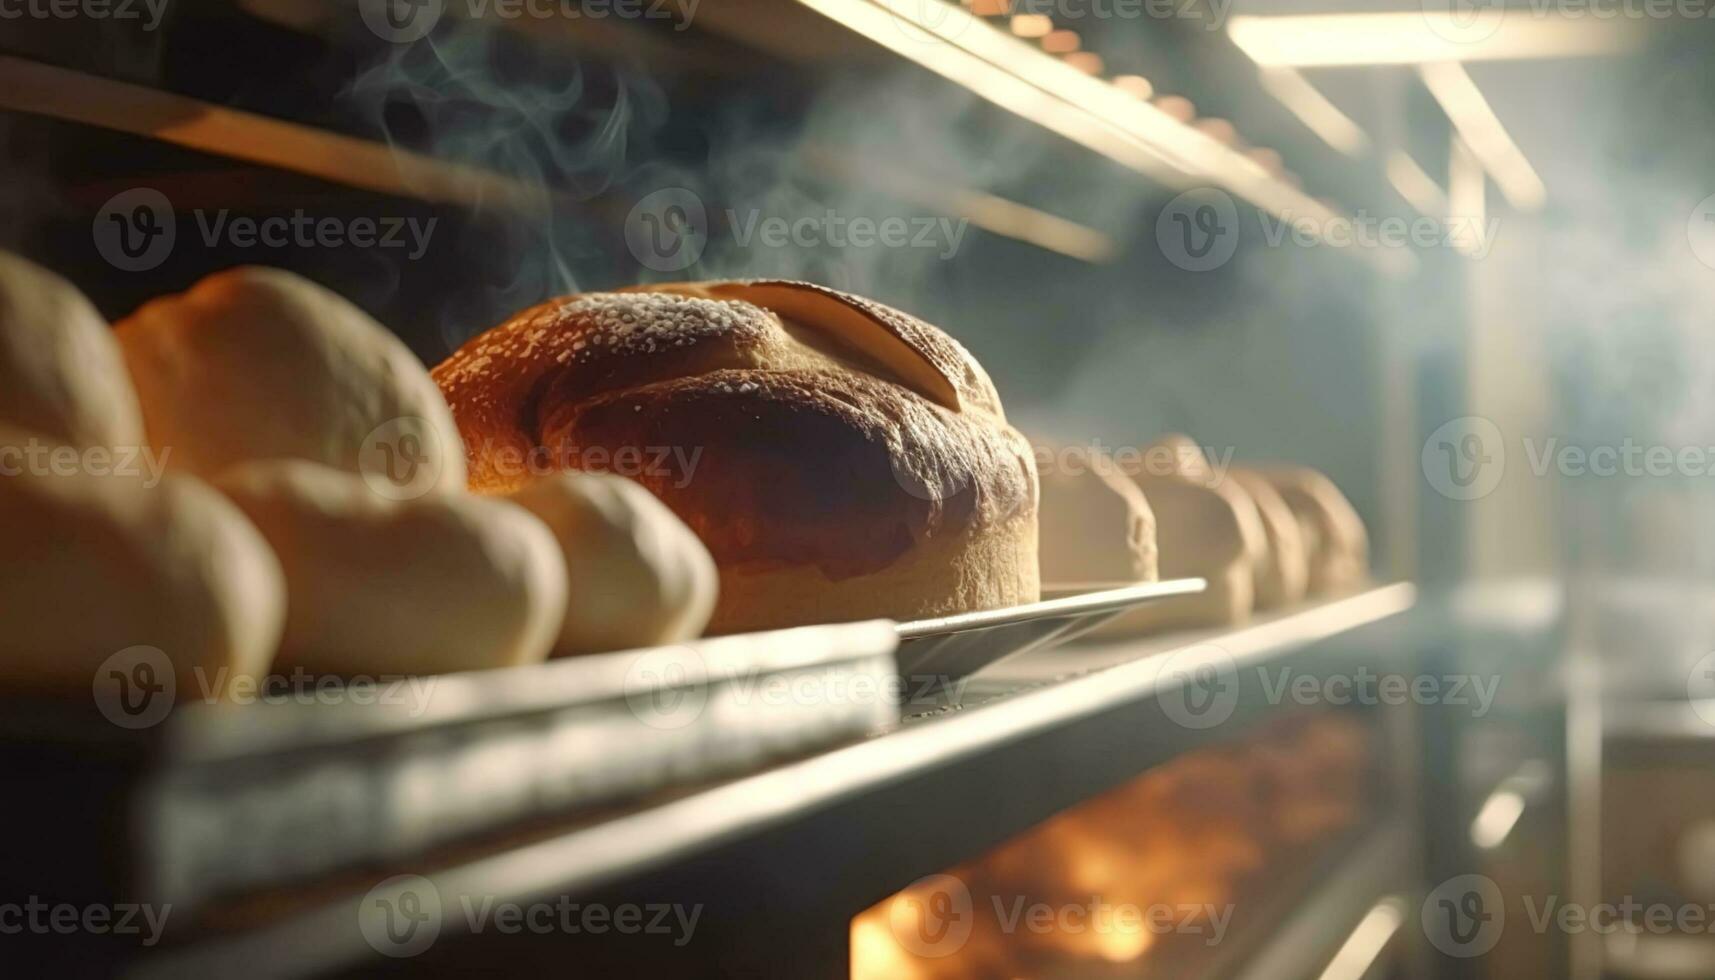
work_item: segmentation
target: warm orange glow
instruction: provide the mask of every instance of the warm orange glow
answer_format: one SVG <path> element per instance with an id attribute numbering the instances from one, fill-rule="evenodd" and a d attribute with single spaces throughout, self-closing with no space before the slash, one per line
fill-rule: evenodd
<path id="1" fill-rule="evenodd" d="M 1112 78 L 1112 84 L 1136 98 L 1147 100 L 1154 94 L 1153 85 L 1144 77 L 1136 75 L 1120 75 Z"/>
<path id="2" fill-rule="evenodd" d="M 1005 16 L 1009 11 L 1009 0 L 971 0 L 971 12 L 977 16 L 988 17 Z"/>
<path id="3" fill-rule="evenodd" d="M 1010 28 L 1015 35 L 1025 38 L 1040 38 L 1048 35 L 1054 30 L 1052 21 L 1047 15 L 1037 14 L 1018 14 L 1011 17 Z"/>
<path id="4" fill-rule="evenodd" d="M 1042 38 L 1042 48 L 1049 53 L 1063 54 L 1074 52 L 1080 48 L 1081 44 L 1078 34 L 1074 31 L 1061 29 L 1052 31 Z"/>
<path id="5" fill-rule="evenodd" d="M 1190 123 L 1195 117 L 1196 112 L 1194 104 L 1186 97 L 1174 95 L 1167 95 L 1155 99 L 1153 103 L 1155 107 L 1168 116 L 1181 123 Z"/>
<path id="6" fill-rule="evenodd" d="M 1104 68 L 1104 63 L 1100 56 L 1092 52 L 1076 52 L 1066 56 L 1065 60 L 1067 64 L 1080 71 L 1093 76 L 1100 75 Z"/>
<path id="7" fill-rule="evenodd" d="M 1138 910 L 1188 910 L 1192 924 L 1213 928 L 1209 916 L 1230 912 L 1256 890 L 1262 871 L 1306 853 L 1303 849 L 1355 824 L 1362 812 L 1368 767 L 1367 734 L 1358 723 L 1338 715 L 1276 723 L 1240 744 L 1205 749 L 1172 761 L 1105 795 L 1060 814 L 973 862 L 932 877 L 853 918 L 851 936 L 853 980 L 950 980 L 954 978 L 1077 975 L 1081 964 L 1137 962 L 1161 947 L 1205 941 L 1203 933 L 1179 933 L 1134 913 Z M 959 930 L 946 929 L 953 903 L 943 892 L 949 887 L 959 893 Z M 1042 916 L 1033 929 L 1027 910 Z"/>

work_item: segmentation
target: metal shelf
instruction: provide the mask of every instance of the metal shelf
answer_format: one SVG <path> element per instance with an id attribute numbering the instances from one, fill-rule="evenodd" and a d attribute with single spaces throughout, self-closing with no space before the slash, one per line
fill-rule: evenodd
<path id="1" fill-rule="evenodd" d="M 728 975 L 770 975 L 784 963 L 844 963 L 848 918 L 923 874 L 951 866 L 1187 750 L 1234 736 L 1277 709 L 1268 703 L 1254 666 L 1288 664 L 1305 673 L 1332 672 L 1407 654 L 1388 630 L 1415 600 L 1412 586 L 1393 584 L 1221 635 L 1221 645 L 1240 667 L 1239 695 L 1227 722 L 1204 730 L 1178 724 L 1163 708 L 1162 695 L 1180 688 L 1168 666 L 1179 643 L 1140 642 L 1131 662 L 878 735 L 865 741 L 592 821 L 563 827 L 489 853 L 428 867 L 388 869 L 422 873 L 450 908 L 464 899 L 525 903 L 559 896 L 671 901 L 705 908 L 693 950 L 630 945 L 622 956 L 639 970 L 685 966 L 687 958 Z M 357 925 L 365 888 L 384 875 L 374 875 L 329 898 L 325 894 L 263 925 L 149 957 L 137 976 L 224 975 L 265 960 L 283 974 L 372 971 L 388 962 L 368 948 Z M 492 961 L 494 947 L 481 936 L 460 935 L 450 920 L 431 952 L 410 961 L 413 969 L 457 969 Z M 508 969 L 565 962 L 567 947 L 539 937 L 506 936 Z"/>

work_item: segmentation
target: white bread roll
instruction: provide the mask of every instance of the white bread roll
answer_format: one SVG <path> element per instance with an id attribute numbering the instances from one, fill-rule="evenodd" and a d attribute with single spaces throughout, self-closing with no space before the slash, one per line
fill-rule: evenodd
<path id="1" fill-rule="evenodd" d="M 539 519 L 503 500 L 437 493 L 401 503 L 373 494 L 361 478 L 302 460 L 274 460 L 242 464 L 223 475 L 216 483 L 251 519 L 276 552 L 284 569 L 288 596 L 286 628 L 275 667 L 338 675 L 429 674 L 535 663 L 547 657 L 565 612 L 565 568 L 552 535 Z"/>
<path id="2" fill-rule="evenodd" d="M 433 491 L 462 490 L 466 482 L 464 451 L 445 400 L 411 351 L 355 305 L 308 280 L 280 270 L 246 266 L 208 276 L 185 293 L 152 300 L 116 326 L 141 402 L 148 438 L 157 451 L 171 446 L 170 464 L 213 479 L 236 463 L 269 458 L 300 458 L 365 476 L 377 491 L 402 499 Z"/>
<path id="3" fill-rule="evenodd" d="M 1254 503 L 1234 482 L 1219 478 L 1199 448 L 1187 437 L 1173 434 L 1144 451 L 1145 459 L 1154 463 L 1170 459 L 1171 466 L 1152 465 L 1135 479 L 1156 518 L 1160 574 L 1163 579 L 1199 577 L 1208 581 L 1204 593 L 1153 602 L 1120 616 L 1095 633 L 1110 636 L 1147 631 L 1231 625 L 1246 621 L 1254 609 L 1257 571 L 1267 557 L 1266 533 Z"/>
<path id="4" fill-rule="evenodd" d="M 553 655 L 564 656 L 650 646 L 696 638 L 707 624 L 717 597 L 717 569 L 706 547 L 676 515 L 640 485 L 622 477 L 599 473 L 563 472 L 536 481 L 511 494 L 511 500 L 540 518 L 556 536 L 567 570 L 567 611 Z"/>
<path id="5" fill-rule="evenodd" d="M 1155 518 L 1141 490 L 1105 455 L 1082 446 L 1038 451 L 1038 469 L 1041 481 L 1039 558 L 1044 585 L 1074 585 L 1086 583 L 1154 581 L 1159 573 Z"/>
<path id="6" fill-rule="evenodd" d="M 0 251 L 0 423 L 38 433 L 53 443 L 81 447 L 142 447 L 143 428 L 137 396 L 110 327 L 83 295 L 61 278 L 17 256 Z"/>
<path id="7" fill-rule="evenodd" d="M 1297 517 L 1270 482 L 1255 470 L 1232 468 L 1228 476 L 1249 495 L 1256 507 L 1266 533 L 1267 554 L 1255 578 L 1257 609 L 1271 609 L 1298 603 L 1308 593 L 1309 557 Z"/>
<path id="8" fill-rule="evenodd" d="M 1330 479 L 1316 470 L 1301 466 L 1274 466 L 1259 471 L 1276 489 L 1297 518 L 1305 539 L 1309 556 L 1309 594 L 1314 596 L 1346 592 L 1362 587 L 1368 580 L 1369 549 L 1367 532 L 1359 515 L 1344 495 Z"/>
<path id="9" fill-rule="evenodd" d="M 104 660 L 134 645 L 156 647 L 166 655 L 176 676 L 176 700 L 219 694 L 239 678 L 265 675 L 281 633 L 285 612 L 285 592 L 280 565 L 253 526 L 228 501 L 191 476 L 170 476 L 152 488 L 141 478 L 90 475 L 52 476 L 26 472 L 0 477 L 0 538 L 6 552 L 0 573 L 0 684 L 10 689 L 84 693 L 86 697 Z M 30 435 L 0 426 L 0 446 L 21 445 Z"/>

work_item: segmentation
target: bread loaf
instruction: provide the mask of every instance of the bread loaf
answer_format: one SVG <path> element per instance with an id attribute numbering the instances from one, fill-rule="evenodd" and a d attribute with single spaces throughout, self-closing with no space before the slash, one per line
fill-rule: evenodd
<path id="1" fill-rule="evenodd" d="M 1155 517 L 1141 491 L 1106 455 L 1080 446 L 1038 451 L 1041 488 L 1039 553 L 1044 584 L 1060 586 L 1105 585 L 1155 580 L 1159 572 Z M 1048 466 L 1041 463 L 1045 456 L 1052 459 Z"/>
<path id="2" fill-rule="evenodd" d="M 565 568 L 552 534 L 542 522 L 511 502 L 450 494 L 432 494 L 399 503 L 374 494 L 360 477 L 307 461 L 277 460 L 243 464 L 226 471 L 217 484 L 250 518 L 280 558 L 288 594 L 288 616 L 276 666 L 332 675 L 430 674 L 533 663 L 545 659 L 560 628 L 566 605 Z"/>
<path id="3" fill-rule="evenodd" d="M 264 676 L 280 636 L 286 608 L 281 567 L 254 527 L 227 501 L 192 476 L 170 476 L 153 486 L 139 476 L 51 475 L 25 471 L 0 477 L 0 538 L 6 552 L 0 571 L 0 686 L 16 690 L 79 692 L 87 697 L 104 661 L 123 650 L 139 646 L 158 648 L 175 676 L 177 701 L 219 696 L 240 679 Z M 30 435 L 0 426 L 0 447 L 21 445 Z"/>
<path id="4" fill-rule="evenodd" d="M 435 370 L 468 448 L 472 489 L 506 493 L 546 471 L 607 469 L 640 482 L 691 527 L 712 553 L 720 573 L 720 594 L 709 631 L 723 633 L 882 616 L 911 619 L 1034 601 L 1038 598 L 1036 473 L 1026 440 L 1008 425 L 993 385 L 968 352 L 936 328 L 878 303 L 804 283 L 759 281 L 694 283 L 563 297 L 529 309 L 469 342 Z"/>
<path id="5" fill-rule="evenodd" d="M 364 475 L 377 492 L 403 499 L 432 491 L 463 489 L 465 479 L 464 457 L 450 414 L 423 367 L 410 350 L 356 306 L 308 280 L 282 270 L 246 267 L 209 275 L 185 293 L 152 300 L 116 326 L 125 358 L 138 389 L 149 440 L 158 451 L 171 448 L 170 465 L 212 479 L 239 462 L 274 458 L 301 459 Z"/>
<path id="6" fill-rule="evenodd" d="M 556 536 L 567 570 L 567 611 L 553 653 L 560 656 L 653 646 L 696 638 L 706 624 L 716 602 L 716 568 L 707 550 L 683 523 L 642 487 L 622 477 L 596 473 L 563 473 L 537 480 L 512 494 L 510 499 L 542 520 Z"/>
<path id="7" fill-rule="evenodd" d="M 0 251 L 0 423 L 37 434 L 56 445 L 136 449 L 143 445 L 143 430 L 137 396 L 110 327 L 84 296 L 61 278 L 17 256 Z"/>
<path id="8" fill-rule="evenodd" d="M 1308 591 L 1312 595 L 1336 594 L 1359 588 L 1368 580 L 1368 536 L 1362 520 L 1347 498 L 1331 480 L 1316 470 L 1301 466 L 1272 466 L 1259 471 L 1279 492 L 1283 500 L 1296 516 L 1306 542 L 1309 559 Z"/>
<path id="9" fill-rule="evenodd" d="M 1156 518 L 1160 573 L 1163 579 L 1200 577 L 1208 582 L 1204 593 L 1165 599 L 1120 616 L 1097 632 L 1106 637 L 1136 632 L 1237 624 L 1248 619 L 1255 605 L 1257 571 L 1266 558 L 1266 533 L 1253 502 L 1231 481 L 1219 478 L 1195 443 L 1185 436 L 1168 436 L 1144 452 L 1149 460 L 1173 459 L 1169 473 L 1153 467 L 1135 479 Z"/>
<path id="10" fill-rule="evenodd" d="M 1269 481 L 1256 471 L 1236 467 L 1229 470 L 1228 477 L 1251 498 L 1256 507 L 1266 535 L 1266 557 L 1258 566 L 1255 580 L 1257 609 L 1274 609 L 1301 601 L 1308 591 L 1309 559 L 1298 519 Z"/>

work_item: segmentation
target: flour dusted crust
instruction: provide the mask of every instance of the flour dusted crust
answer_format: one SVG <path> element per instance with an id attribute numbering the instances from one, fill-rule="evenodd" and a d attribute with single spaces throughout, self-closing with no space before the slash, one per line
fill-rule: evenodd
<path id="1" fill-rule="evenodd" d="M 257 531 L 234 506 L 194 477 L 170 475 L 156 486 L 139 477 L 40 474 L 27 471 L 0 477 L 0 537 L 6 552 L 0 571 L 0 687 L 72 693 L 88 698 L 99 667 L 110 656 L 136 646 L 157 647 L 173 665 L 180 699 L 220 694 L 233 683 L 266 675 L 285 617 L 285 592 L 280 565 Z M 21 446 L 33 435 L 0 426 L 0 447 Z"/>
<path id="2" fill-rule="evenodd" d="M 351 302 L 301 277 L 278 269 L 242 267 L 207 276 L 185 293 L 151 300 L 117 325 L 117 333 L 140 398 L 149 441 L 171 466 L 212 478 L 233 465 L 252 460 L 282 458 L 309 460 L 352 473 L 381 469 L 382 457 L 363 459 L 363 452 L 377 453 L 377 443 L 407 431 L 414 439 L 407 450 L 429 474 L 421 490 L 458 490 L 465 485 L 464 457 L 449 411 L 419 360 L 396 338 Z"/>
<path id="3" fill-rule="evenodd" d="M 508 493 L 546 471 L 611 468 L 645 486 L 697 533 L 721 569 L 721 592 L 710 630 L 724 632 L 873 616 L 915 617 L 1034 601 L 1039 593 L 1036 548 L 1036 476 L 1029 446 L 1007 422 L 991 382 L 967 352 L 945 334 L 897 310 L 821 287 L 781 280 L 682 284 L 564 297 L 529 309 L 469 342 L 434 370 L 467 447 L 473 490 Z M 643 454 L 630 471 L 614 463 L 618 451 Z"/>
<path id="4" fill-rule="evenodd" d="M 15 255 L 0 251 L 0 422 L 38 434 L 52 443 L 77 447 L 135 448 L 143 445 L 143 428 L 137 396 L 110 327 L 84 296 L 63 279 Z"/>

